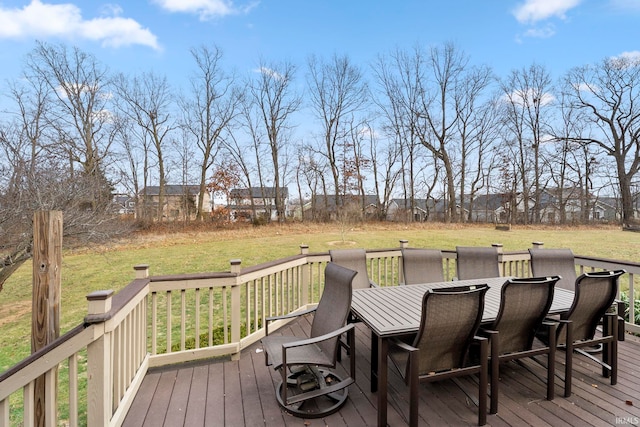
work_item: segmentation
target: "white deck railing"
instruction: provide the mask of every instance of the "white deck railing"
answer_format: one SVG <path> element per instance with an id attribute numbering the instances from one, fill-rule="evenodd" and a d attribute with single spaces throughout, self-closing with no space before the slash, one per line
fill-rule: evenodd
<path id="1" fill-rule="evenodd" d="M 33 426 L 42 413 L 47 426 L 67 425 L 120 426 L 148 369 L 152 367 L 218 356 L 225 356 L 237 359 L 243 349 L 264 337 L 264 321 L 266 317 L 305 309 L 317 303 L 322 292 L 324 266 L 330 259 L 328 253 L 311 254 L 303 245 L 299 255 L 243 269 L 240 260 L 231 260 L 229 272 L 163 276 L 149 276 L 148 266 L 136 266 L 136 279 L 116 295 L 109 291 L 94 292 L 87 297 L 89 307 L 85 322 L 0 375 L 0 427 L 15 425 Z M 407 245 L 408 241 L 400 241 L 399 248 L 367 251 L 370 278 L 382 286 L 395 286 L 401 279 L 400 247 Z M 579 271 L 624 268 L 627 272 L 620 284 L 632 301 L 636 299 L 634 285 L 636 275 L 640 278 L 640 263 L 575 256 Z M 525 251 L 501 253 L 502 275 L 529 276 L 529 252 Z M 450 279 L 455 273 L 455 251 L 443 251 L 445 278 Z M 631 304 L 631 314 L 627 318 L 627 331 L 640 333 Z M 35 402 L 34 389 L 44 386 L 45 402 Z M 65 391 L 64 398 L 59 397 L 56 389 Z"/>

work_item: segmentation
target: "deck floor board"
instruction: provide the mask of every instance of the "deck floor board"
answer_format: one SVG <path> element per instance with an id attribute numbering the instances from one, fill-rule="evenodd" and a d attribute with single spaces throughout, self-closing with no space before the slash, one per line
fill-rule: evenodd
<path id="1" fill-rule="evenodd" d="M 275 396 L 275 386 L 279 378 L 278 373 L 264 364 L 264 355 L 259 342 L 244 350 L 238 362 L 224 358 L 153 369 L 147 374 L 124 421 L 123 427 L 155 426 L 185 426 L 189 427 L 212 426 L 375 426 L 377 406 L 376 394 L 370 392 L 370 332 L 364 325 L 356 324 L 356 383 L 349 388 L 349 398 L 343 408 L 335 414 L 321 419 L 302 419 L 291 416 L 279 408 Z M 628 335 L 625 341 L 619 343 L 619 364 L 618 385 L 611 386 L 608 378 L 604 378 L 598 365 L 578 355 L 574 357 L 573 395 L 564 399 L 564 352 L 557 353 L 556 398 L 552 401 L 546 401 L 545 369 L 534 361 L 525 360 L 522 365 L 512 361 L 501 367 L 499 407 L 498 414 L 487 416 L 488 426 L 565 426 L 610 426 L 640 419 L 640 338 Z M 422 426 L 460 425 L 477 425 L 477 378 L 470 377 L 421 385 L 419 408 Z M 409 411 L 406 386 L 400 376 L 390 367 L 388 421 L 391 426 L 406 425 Z M 309 317 L 287 325 L 278 334 L 307 334 L 310 327 Z M 336 370 L 345 374 L 350 358 L 343 352 L 341 365 Z"/>

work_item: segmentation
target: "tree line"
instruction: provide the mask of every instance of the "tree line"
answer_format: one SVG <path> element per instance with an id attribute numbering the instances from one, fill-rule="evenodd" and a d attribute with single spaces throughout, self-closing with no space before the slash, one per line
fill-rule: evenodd
<path id="1" fill-rule="evenodd" d="M 140 197 L 149 185 L 160 186 L 159 202 L 139 212 L 160 218 L 166 184 L 199 185 L 198 220 L 205 219 L 202 196 L 208 191 L 227 195 L 231 188 L 260 187 L 288 188 L 301 204 L 319 195 L 339 206 L 347 194 L 365 201 L 365 195 L 377 195 L 379 215 L 384 218 L 392 198 L 403 199 L 411 212 L 419 199 L 434 199 L 444 203 L 443 220 L 453 223 L 470 220 L 457 206 L 468 206 L 477 195 L 497 193 L 528 201 L 517 221 L 534 224 L 542 221 L 543 192 L 551 188 L 578 190 L 585 223 L 598 195 L 616 196 L 621 202 L 621 222 L 633 223 L 640 153 L 640 106 L 637 81 L 640 75 L 640 59 L 629 56 L 603 59 L 599 63 L 577 66 L 555 80 L 544 66 L 535 63 L 498 77 L 490 66 L 473 64 L 469 55 L 453 43 L 403 48 L 380 54 L 368 64 L 355 64 L 347 55 L 309 56 L 305 65 L 259 59 L 257 68 L 243 76 L 224 64 L 223 51 L 214 45 L 191 48 L 192 70 L 181 87 L 172 86 L 159 69 L 129 75 L 110 69 L 91 54 L 69 45 L 38 42 L 25 58 L 22 73 L 3 87 L 4 105 L 0 120 L 0 146 L 5 156 L 0 161 L 0 207 L 4 216 L 0 228 L 4 230 L 33 207 L 73 210 L 84 233 L 108 222 L 111 197 L 116 190 Z M 279 221 L 285 221 L 283 197 L 275 198 Z"/>

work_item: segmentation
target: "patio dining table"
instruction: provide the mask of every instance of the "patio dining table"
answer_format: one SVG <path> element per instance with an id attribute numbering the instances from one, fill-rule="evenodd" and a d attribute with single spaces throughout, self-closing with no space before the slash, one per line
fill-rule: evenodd
<path id="1" fill-rule="evenodd" d="M 501 287 L 511 277 L 494 277 L 490 278 L 463 280 L 354 290 L 352 300 L 351 312 L 371 329 L 371 392 L 377 392 L 378 414 L 378 426 L 387 426 L 387 374 L 388 339 L 417 332 L 420 325 L 423 295 L 430 289 L 486 284 L 490 287 L 485 296 L 485 302 L 482 323 L 487 324 L 496 319 L 500 307 Z M 549 314 L 559 314 L 568 311 L 573 303 L 574 293 L 565 289 L 555 288 L 553 301 Z"/>

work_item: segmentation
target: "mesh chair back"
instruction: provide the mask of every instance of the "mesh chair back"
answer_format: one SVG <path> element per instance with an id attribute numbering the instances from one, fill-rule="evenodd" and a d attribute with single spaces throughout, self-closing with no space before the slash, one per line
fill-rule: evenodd
<path id="1" fill-rule="evenodd" d="M 443 264 L 443 260 L 441 251 L 437 249 L 411 248 L 402 248 L 402 269 L 405 285 L 434 282 L 444 282 Z"/>
<path id="2" fill-rule="evenodd" d="M 499 256 L 497 248 L 493 247 L 464 247 L 458 246 L 456 249 L 457 259 L 456 264 L 457 276 L 459 280 L 484 278 L 500 276 L 499 261 Z"/>
<path id="3" fill-rule="evenodd" d="M 556 286 L 565 289 L 574 290 L 577 276 L 576 272 L 574 256 L 573 252 L 569 249 L 560 248 L 556 249 L 529 248 L 530 258 L 530 263 L 533 277 L 561 276 Z"/>
<path id="4" fill-rule="evenodd" d="M 593 339 L 596 331 L 596 327 L 606 312 L 612 305 L 617 295 L 618 285 L 618 278 L 624 273 L 624 270 L 604 271 L 584 273 L 577 278 L 574 299 L 572 306 L 567 314 L 563 315 L 562 319 L 572 321 L 573 333 L 573 340 L 576 341 Z M 566 341 L 566 335 L 559 330 L 558 344 L 564 344 Z"/>
<path id="5" fill-rule="evenodd" d="M 444 288 L 437 290 L 430 290 L 423 296 L 421 325 L 413 345 L 420 349 L 419 376 L 442 370 L 459 368 L 464 366 L 470 344 L 480 324 L 484 308 L 484 296 L 488 289 L 488 285 L 480 285 L 472 289 L 468 287 L 450 288 Z"/>
<path id="6" fill-rule="evenodd" d="M 328 263 L 325 269 L 325 286 L 314 316 L 310 333 L 310 338 L 314 338 L 334 331 L 344 326 L 351 308 L 352 290 L 352 281 L 356 275 L 355 271 L 345 268 L 333 263 Z M 334 337 L 336 338 L 318 343 L 324 353 L 328 355 L 336 355 L 338 348 L 338 337 Z"/>
<path id="7" fill-rule="evenodd" d="M 501 290 L 501 302 L 497 317 L 490 329 L 498 331 L 499 335 L 500 354 L 526 351 L 532 348 L 536 332 L 541 325 L 551 306 L 553 299 L 555 285 L 560 278 L 557 276 L 521 279 L 511 279 L 506 281 Z"/>
<path id="8" fill-rule="evenodd" d="M 342 249 L 338 250 L 329 250 L 331 262 L 347 268 L 357 272 L 357 274 L 353 282 L 353 288 L 358 289 L 369 288 L 371 285 L 367 270 L 366 251 L 363 249 Z"/>

